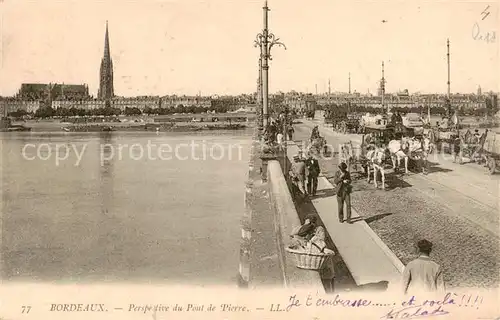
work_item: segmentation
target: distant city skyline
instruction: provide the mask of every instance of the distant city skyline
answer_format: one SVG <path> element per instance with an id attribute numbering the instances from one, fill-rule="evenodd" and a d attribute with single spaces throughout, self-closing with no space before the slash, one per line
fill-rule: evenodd
<path id="1" fill-rule="evenodd" d="M 68 2 L 50 1 L 5 0 L 0 7 L 2 20 L 0 96 L 12 96 L 19 90 L 21 83 L 49 83 L 88 84 L 90 93 L 96 97 L 100 80 L 99 67 L 104 52 L 103 35 L 107 20 L 109 24 L 110 47 L 114 77 L 114 92 L 116 96 L 177 95 L 235 95 L 254 92 L 258 73 L 258 49 L 253 47 L 253 41 L 262 28 L 262 1 L 238 2 L 219 0 L 203 2 L 189 0 L 164 2 L 144 0 L 139 3 L 113 0 L 97 2 L 74 1 Z M 406 89 L 411 93 L 445 93 L 447 77 L 446 66 L 446 39 L 450 38 L 451 58 L 451 93 L 476 93 L 479 85 L 483 92 L 499 92 L 499 42 L 480 40 L 478 35 L 498 34 L 498 4 L 481 2 L 456 3 L 450 2 L 429 3 L 417 2 L 409 4 L 393 1 L 382 3 L 342 3 L 338 1 L 317 0 L 314 6 L 281 0 L 271 0 L 269 4 L 270 28 L 287 46 L 288 50 L 273 49 L 270 67 L 270 93 L 293 91 L 315 93 L 328 93 L 328 81 L 332 92 L 348 92 L 350 75 L 352 92 L 376 94 L 381 74 L 380 62 L 385 61 L 386 91 L 394 93 Z M 488 4 L 490 15 L 484 20 L 481 14 Z"/>

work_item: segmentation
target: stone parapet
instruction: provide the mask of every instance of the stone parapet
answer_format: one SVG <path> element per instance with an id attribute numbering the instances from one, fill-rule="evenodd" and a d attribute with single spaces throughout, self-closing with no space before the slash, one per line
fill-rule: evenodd
<path id="1" fill-rule="evenodd" d="M 269 195 L 269 199 L 274 215 L 274 225 L 278 248 L 278 255 L 286 287 L 306 289 L 324 293 L 324 288 L 319 273 L 316 271 L 296 268 L 294 257 L 284 250 L 291 243 L 290 235 L 293 229 L 301 225 L 300 219 L 295 207 L 295 205 L 289 190 L 287 182 L 283 174 L 281 164 L 276 160 L 270 160 L 267 167 L 268 173 L 268 182 L 270 186 Z"/>

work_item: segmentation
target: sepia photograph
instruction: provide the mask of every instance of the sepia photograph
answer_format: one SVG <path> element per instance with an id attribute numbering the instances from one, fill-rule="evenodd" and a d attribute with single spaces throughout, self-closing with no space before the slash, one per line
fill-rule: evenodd
<path id="1" fill-rule="evenodd" d="M 389 319 L 435 317 L 455 319 L 497 319 L 500 276 L 500 165 L 499 2 L 470 1 L 315 1 L 145 0 L 60 1 L 0 0 L 0 178 L 1 182 L 0 319 L 61 318 L 174 319 L 192 316 L 219 319 Z"/>

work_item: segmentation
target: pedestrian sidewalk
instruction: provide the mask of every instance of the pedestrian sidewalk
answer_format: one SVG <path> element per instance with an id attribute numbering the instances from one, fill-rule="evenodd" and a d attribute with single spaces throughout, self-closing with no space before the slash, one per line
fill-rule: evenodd
<path id="1" fill-rule="evenodd" d="M 388 281 L 390 290 L 397 289 L 397 285 L 400 281 L 404 266 L 401 262 L 373 231 L 363 219 L 356 210 L 352 209 L 353 224 L 339 223 L 338 218 L 338 207 L 333 185 L 324 176 L 320 175 L 318 182 L 317 196 L 311 200 L 314 207 L 322 221 L 343 260 L 348 268 L 357 285 L 365 285 L 384 281 Z M 299 148 L 295 143 L 289 141 L 287 155 L 291 162 L 293 162 L 293 156 L 298 154 Z"/>

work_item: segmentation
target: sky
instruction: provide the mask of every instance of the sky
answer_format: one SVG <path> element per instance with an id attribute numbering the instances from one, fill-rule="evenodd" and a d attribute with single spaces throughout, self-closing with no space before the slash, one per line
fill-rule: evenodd
<path id="1" fill-rule="evenodd" d="M 235 0 L 216 0 L 210 1 L 182 0 L 158 1 L 146 0 L 0 0 L 0 95 L 7 96 L 15 94 L 22 83 L 47 83 L 88 84 L 91 94 L 96 95 L 99 84 L 99 67 L 103 53 L 105 26 L 108 20 L 111 54 L 114 65 L 114 93 L 121 96 L 185 94 L 226 95 L 255 92 L 257 82 L 259 49 L 254 47 L 254 40 L 262 28 L 263 1 Z M 385 60 L 386 93 L 407 89 L 412 92 L 447 92 L 446 38 L 450 39 L 452 92 L 476 92 L 479 85 L 486 91 L 499 91 L 499 2 L 470 1 L 386 1 L 288 0 L 269 0 L 269 28 L 288 48 L 273 47 L 269 70 L 270 92 L 293 90 L 312 93 L 327 92 L 329 79 L 332 91 L 348 91 L 348 75 L 350 71 L 352 91 L 376 93 L 381 73 L 381 63 Z M 489 42 L 483 39 L 488 34 L 496 38 Z"/>

